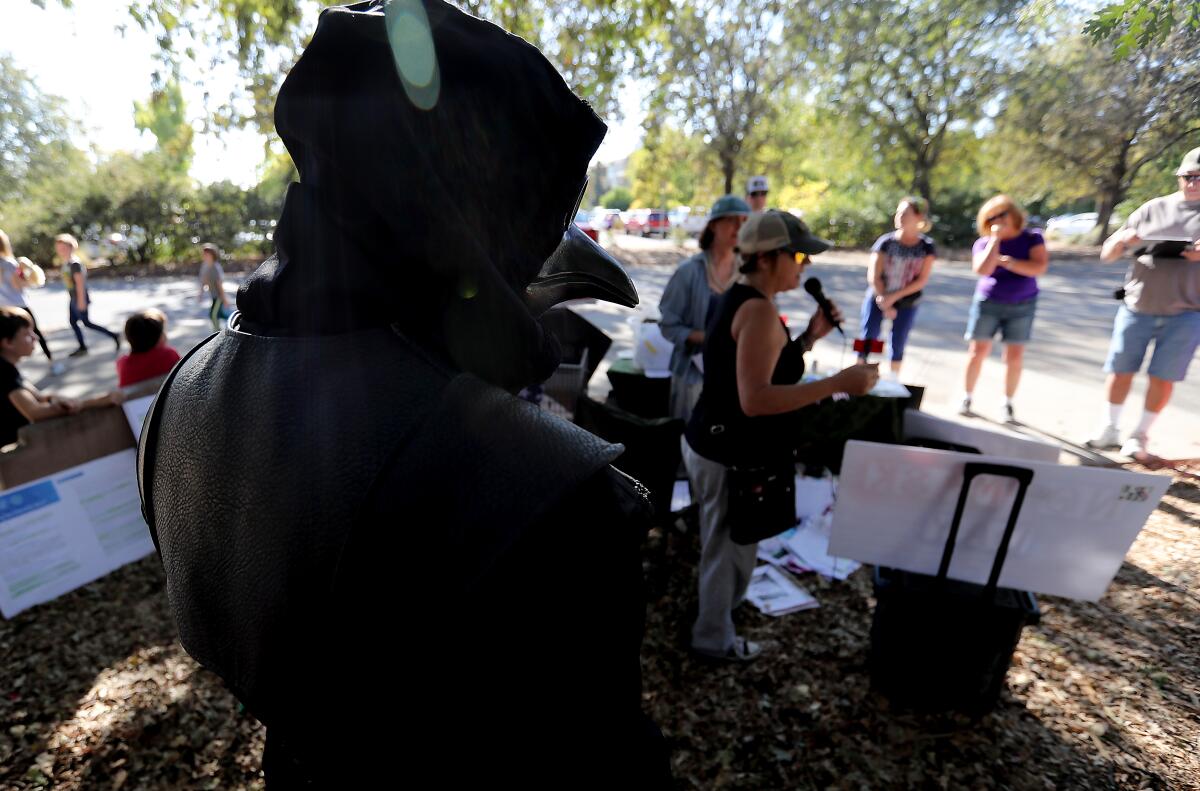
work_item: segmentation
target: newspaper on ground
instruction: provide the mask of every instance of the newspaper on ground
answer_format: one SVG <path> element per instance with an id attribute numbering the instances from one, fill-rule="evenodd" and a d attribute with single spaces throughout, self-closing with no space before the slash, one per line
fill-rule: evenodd
<path id="1" fill-rule="evenodd" d="M 747 600 L 765 614 L 773 616 L 780 616 L 791 612 L 818 607 L 819 603 L 810 593 L 791 579 L 788 575 L 770 564 L 757 567 L 753 572 L 746 596 Z"/>

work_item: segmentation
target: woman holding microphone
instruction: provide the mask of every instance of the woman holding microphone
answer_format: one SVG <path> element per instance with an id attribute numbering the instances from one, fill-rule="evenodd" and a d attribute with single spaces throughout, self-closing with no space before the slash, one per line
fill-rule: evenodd
<path id="1" fill-rule="evenodd" d="M 699 567 L 699 613 L 692 632 L 692 650 L 705 657 L 744 662 L 760 654 L 761 646 L 735 634 L 731 612 L 744 597 L 755 562 L 756 546 L 734 544 L 727 524 L 729 467 L 789 462 L 795 455 L 789 439 L 796 411 L 839 392 L 863 395 L 878 382 L 877 365 L 858 364 L 822 381 L 799 384 L 804 368 L 803 353 L 834 327 L 829 317 L 817 311 L 800 337 L 792 341 L 780 318 L 775 295 L 797 288 L 810 255 L 827 250 L 831 244 L 812 235 L 802 221 L 790 214 L 773 210 L 750 216 L 737 235 L 741 277 L 724 293 L 707 328 L 703 356 L 705 375 L 703 391 L 687 426 L 684 460 L 700 510 L 702 552 Z M 832 305 L 833 321 L 841 321 L 840 311 Z"/>

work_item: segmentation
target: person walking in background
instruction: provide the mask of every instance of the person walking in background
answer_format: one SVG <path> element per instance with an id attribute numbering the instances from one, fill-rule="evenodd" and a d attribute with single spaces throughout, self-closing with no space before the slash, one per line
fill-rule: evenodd
<path id="1" fill-rule="evenodd" d="M 202 261 L 199 273 L 200 291 L 199 300 L 204 301 L 206 288 L 211 299 L 209 311 L 209 317 L 215 331 L 219 331 L 221 327 L 221 322 L 229 316 L 229 303 L 223 287 L 223 270 L 219 262 L 220 251 L 217 246 L 209 243 L 202 246 Z"/>
<path id="2" fill-rule="evenodd" d="M 167 317 L 158 309 L 148 309 L 130 316 L 124 325 L 124 333 L 132 352 L 117 358 L 118 387 L 124 387 L 167 374 L 181 358 L 177 350 L 168 345 L 166 331 Z"/>
<path id="3" fill-rule="evenodd" d="M 69 298 L 69 321 L 78 343 L 78 348 L 68 356 L 76 357 L 88 354 L 88 349 L 80 325 L 101 333 L 109 337 L 114 343 L 116 350 L 120 350 L 120 339 L 117 334 L 91 321 L 88 315 L 90 298 L 87 286 L 87 270 L 78 256 L 78 242 L 72 235 L 63 233 L 55 238 L 55 246 L 59 257 L 62 261 L 62 277 L 67 289 Z"/>
<path id="4" fill-rule="evenodd" d="M 894 218 L 894 230 L 879 237 L 873 245 L 868 274 L 868 286 L 861 309 L 861 338 L 871 342 L 878 338 L 883 319 L 891 320 L 891 372 L 898 375 L 900 371 L 906 342 L 916 316 L 922 291 L 929 279 L 935 260 L 935 244 L 925 233 L 930 227 L 923 204 L 918 198 L 906 197 L 899 202 Z M 860 361 L 866 361 L 866 353 L 860 355 Z"/>
<path id="5" fill-rule="evenodd" d="M 980 276 L 971 306 L 965 338 L 969 343 L 969 359 L 965 375 L 965 387 L 959 410 L 960 414 L 971 416 L 973 393 L 984 361 L 990 353 L 995 335 L 999 332 L 1004 345 L 1003 357 L 1006 367 L 1005 392 L 1005 422 L 1015 423 L 1013 401 L 1021 376 L 1024 348 L 1030 339 L 1037 302 L 1038 290 L 1037 278 L 1047 270 L 1050 259 L 1041 233 L 1025 228 L 1026 215 L 1019 205 L 1006 195 L 997 195 L 987 201 L 977 213 L 977 230 L 980 235 L 973 247 L 973 269 Z"/>
<path id="6" fill-rule="evenodd" d="M 746 200 L 752 212 L 760 212 L 765 211 L 769 192 L 769 184 L 766 175 L 756 175 L 749 178 L 747 183 L 746 194 Z"/>
<path id="7" fill-rule="evenodd" d="M 705 338 L 705 329 L 713 314 L 718 299 L 736 279 L 735 252 L 738 231 L 750 213 L 750 207 L 735 195 L 725 195 L 715 202 L 699 241 L 701 251 L 683 261 L 669 280 L 660 301 L 660 328 L 665 338 L 673 344 L 671 367 L 670 416 L 685 420 L 689 418 L 703 386 L 703 375 L 699 358 Z"/>
<path id="8" fill-rule="evenodd" d="M 66 369 L 61 361 L 54 361 L 52 352 L 45 337 L 38 327 L 35 316 L 29 306 L 23 292 L 31 283 L 25 276 L 21 261 L 14 258 L 13 250 L 8 236 L 0 229 L 0 306 L 11 306 L 20 308 L 25 311 L 29 318 L 32 330 L 38 340 L 42 350 L 50 364 L 50 373 L 56 375 L 60 374 Z"/>
<path id="9" fill-rule="evenodd" d="M 1200 341 L 1200 160 L 1200 158 L 1200 147 L 1188 151 L 1176 173 L 1179 191 L 1150 200 L 1130 215 L 1123 227 L 1107 239 L 1101 250 L 1101 261 L 1112 262 L 1142 245 L 1151 246 L 1154 239 L 1191 240 L 1177 255 L 1137 254 L 1129 269 L 1123 291 L 1123 299 L 1115 318 L 1109 354 L 1104 369 L 1108 374 L 1106 390 L 1108 404 L 1104 427 L 1086 445 L 1103 450 L 1119 445 L 1119 419 L 1135 375 L 1139 371 L 1151 339 L 1154 343 L 1143 412 L 1136 428 L 1121 447 L 1121 454 L 1135 458 L 1146 453 L 1150 428 L 1169 401 L 1175 383 L 1183 380 Z"/>

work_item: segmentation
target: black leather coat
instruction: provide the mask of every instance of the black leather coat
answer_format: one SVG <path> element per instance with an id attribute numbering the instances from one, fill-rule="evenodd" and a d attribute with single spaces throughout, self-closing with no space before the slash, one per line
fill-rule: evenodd
<path id="1" fill-rule="evenodd" d="M 218 673 L 268 730 L 268 779 L 283 788 L 302 778 L 320 788 L 357 787 L 430 770 L 451 784 L 520 779 L 525 786 L 566 788 L 653 784 L 665 771 L 660 737 L 641 713 L 639 651 L 644 607 L 639 550 L 648 506 L 642 489 L 607 465 L 621 450 L 467 374 L 456 374 L 428 358 L 395 331 L 387 328 L 338 336 L 299 338 L 255 336 L 227 328 L 189 354 L 162 389 L 141 439 L 138 468 L 145 510 L 167 573 L 168 592 L 184 646 L 202 665 Z"/>

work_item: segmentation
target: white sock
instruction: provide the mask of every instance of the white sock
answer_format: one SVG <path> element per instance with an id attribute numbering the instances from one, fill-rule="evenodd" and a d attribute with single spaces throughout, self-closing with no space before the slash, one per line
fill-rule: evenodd
<path id="1" fill-rule="evenodd" d="M 1144 410 L 1138 425 L 1133 434 L 1144 437 L 1148 436 L 1149 429 L 1158 417 L 1160 413 Z"/>
<path id="2" fill-rule="evenodd" d="M 1108 425 L 1118 429 L 1120 419 L 1123 409 L 1123 404 L 1118 404 L 1108 403 Z"/>

